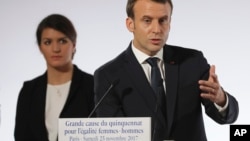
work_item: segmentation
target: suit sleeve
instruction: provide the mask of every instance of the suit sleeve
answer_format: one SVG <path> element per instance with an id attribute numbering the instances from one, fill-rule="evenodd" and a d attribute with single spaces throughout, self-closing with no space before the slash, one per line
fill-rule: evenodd
<path id="1" fill-rule="evenodd" d="M 215 121 L 220 124 L 229 124 L 235 122 L 237 119 L 239 111 L 238 103 L 236 99 L 231 95 L 225 91 L 223 92 L 228 95 L 228 102 L 229 100 L 228 106 L 226 110 L 226 116 L 222 116 L 222 115 L 215 106 L 214 103 L 209 100 L 203 99 L 202 98 L 202 102 L 205 107 L 205 111 L 207 115 Z M 209 76 L 209 66 L 206 59 L 204 57 L 202 53 L 201 54 L 201 59 L 200 63 L 202 75 L 201 79 L 207 80 Z"/>
<path id="2" fill-rule="evenodd" d="M 214 105 L 213 103 L 209 101 L 205 102 L 204 102 L 206 113 L 206 114 L 218 123 L 221 124 L 230 124 L 236 121 L 238 116 L 239 110 L 238 103 L 236 99 L 231 95 L 228 93 L 226 92 L 224 93 L 228 95 L 228 102 L 229 100 L 228 106 L 226 110 L 226 115 L 224 116 L 222 116 L 220 112 L 218 110 Z"/>

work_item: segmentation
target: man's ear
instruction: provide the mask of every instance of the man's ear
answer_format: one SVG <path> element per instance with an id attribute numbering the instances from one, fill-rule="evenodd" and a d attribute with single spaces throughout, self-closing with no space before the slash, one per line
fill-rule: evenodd
<path id="1" fill-rule="evenodd" d="M 126 23 L 127 29 L 131 32 L 135 31 L 134 30 L 134 22 L 132 18 L 128 17 L 126 20 Z"/>

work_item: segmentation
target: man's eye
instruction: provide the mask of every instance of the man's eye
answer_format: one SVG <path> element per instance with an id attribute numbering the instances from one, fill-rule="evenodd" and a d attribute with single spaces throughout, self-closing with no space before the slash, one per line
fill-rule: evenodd
<path id="1" fill-rule="evenodd" d="M 159 20 L 159 23 L 162 24 L 168 24 L 168 20 L 164 18 L 164 19 Z"/>
<path id="2" fill-rule="evenodd" d="M 150 23 L 152 21 L 149 19 L 144 19 L 145 24 L 146 23 Z"/>

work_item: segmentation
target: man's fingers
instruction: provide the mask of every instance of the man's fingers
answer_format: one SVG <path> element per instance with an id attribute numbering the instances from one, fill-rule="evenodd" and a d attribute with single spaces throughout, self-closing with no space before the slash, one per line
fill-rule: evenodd
<path id="1" fill-rule="evenodd" d="M 210 68 L 209 73 L 209 77 L 208 81 L 212 82 L 216 81 L 214 79 L 215 69 L 215 65 L 211 65 Z"/>

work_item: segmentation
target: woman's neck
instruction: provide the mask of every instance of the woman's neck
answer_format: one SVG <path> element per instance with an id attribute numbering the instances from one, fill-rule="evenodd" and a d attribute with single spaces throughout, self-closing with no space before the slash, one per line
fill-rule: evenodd
<path id="1" fill-rule="evenodd" d="M 73 65 L 69 65 L 68 67 L 60 68 L 56 68 L 48 67 L 47 71 L 48 83 L 53 85 L 57 85 L 65 83 L 71 80 L 72 79 L 73 71 L 73 67 L 74 69 Z"/>

